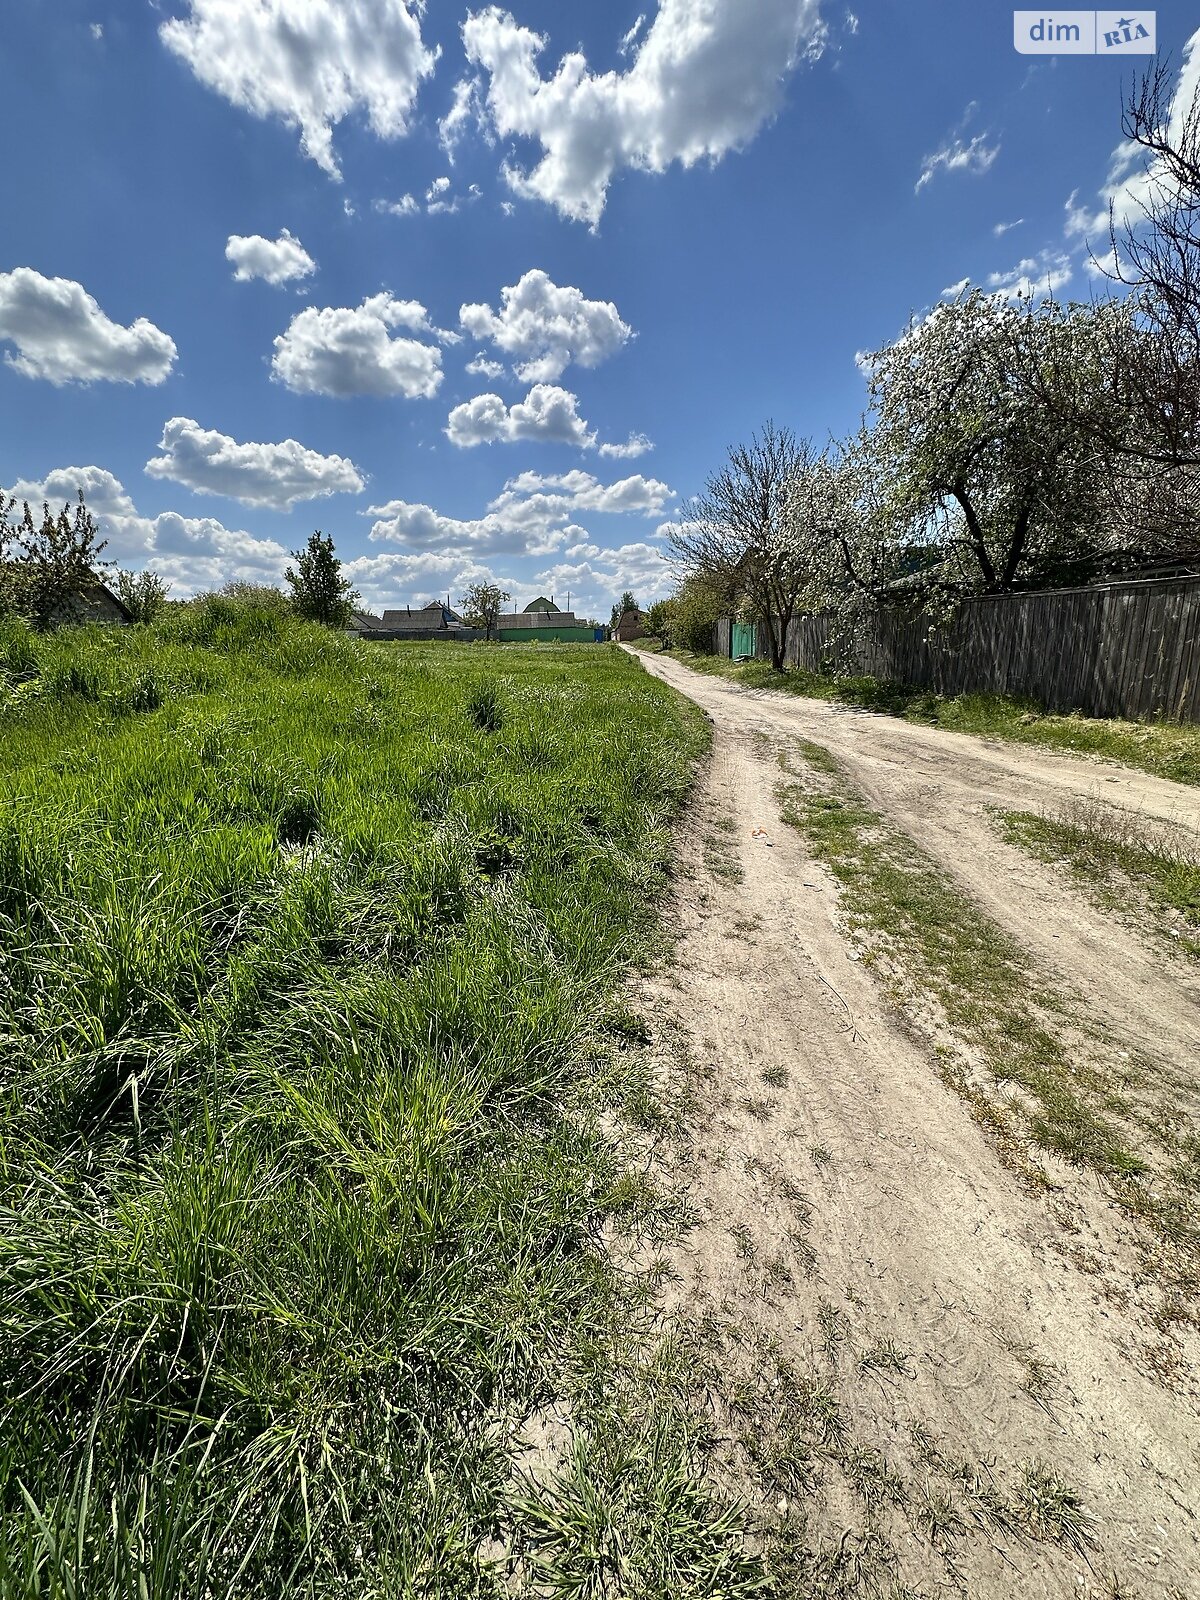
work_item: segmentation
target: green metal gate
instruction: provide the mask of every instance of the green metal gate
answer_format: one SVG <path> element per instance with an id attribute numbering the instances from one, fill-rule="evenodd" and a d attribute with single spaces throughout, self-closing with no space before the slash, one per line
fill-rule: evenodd
<path id="1" fill-rule="evenodd" d="M 747 657 L 753 657 L 756 653 L 756 625 L 752 623 L 735 622 L 732 627 L 731 642 L 731 658 L 735 660 Z"/>

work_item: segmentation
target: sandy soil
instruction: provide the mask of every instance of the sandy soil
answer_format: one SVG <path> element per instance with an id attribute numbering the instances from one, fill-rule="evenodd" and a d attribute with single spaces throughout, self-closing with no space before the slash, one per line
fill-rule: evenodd
<path id="1" fill-rule="evenodd" d="M 1191 968 L 1085 902 L 1056 868 L 1033 861 L 998 838 L 988 808 L 1056 810 L 1067 796 L 1107 798 L 1200 831 L 1200 794 L 1123 768 L 952 734 L 791 696 L 746 692 L 656 656 L 642 656 L 646 668 L 696 700 L 714 719 L 714 751 L 683 842 L 677 959 L 642 998 L 702 1076 L 705 1108 L 684 1161 L 698 1221 L 680 1255 L 676 1308 L 694 1316 L 723 1354 L 725 1376 L 709 1396 L 737 1460 L 754 1462 L 755 1485 L 811 1553 L 798 1594 L 1200 1596 L 1200 1352 L 1190 1329 L 1176 1330 L 1169 1378 L 1154 1357 L 1163 1337 L 1132 1301 L 1110 1293 L 1095 1266 L 1129 1248 L 1126 1231 L 1092 1177 L 1075 1173 L 1070 1224 L 1055 1201 L 1025 1190 L 940 1073 L 929 1043 L 895 1011 L 840 929 L 836 885 L 779 815 L 770 742 L 800 735 L 830 749 L 874 808 L 913 838 L 1003 926 L 1106 1036 L 1157 1061 L 1193 1105 L 1200 1050 L 1200 987 Z M 1075 1488 L 1092 1519 L 1089 1543 L 1074 1549 L 1052 1516 L 1006 1520 L 1029 1462 L 1042 1463 Z M 719 870 L 718 846 L 745 876 Z"/>

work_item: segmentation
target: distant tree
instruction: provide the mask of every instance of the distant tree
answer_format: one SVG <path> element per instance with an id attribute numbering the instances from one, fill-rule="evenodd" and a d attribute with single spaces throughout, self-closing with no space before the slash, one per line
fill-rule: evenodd
<path id="1" fill-rule="evenodd" d="M 0 493 L 0 619 L 20 612 L 19 598 L 21 572 L 18 562 L 19 550 L 16 543 L 16 532 L 12 522 L 12 515 L 16 506 L 16 500 Z"/>
<path id="2" fill-rule="evenodd" d="M 712 654 L 715 642 L 714 630 L 719 618 L 730 615 L 736 601 L 723 588 L 697 575 L 685 579 L 677 588 L 673 601 L 672 646 L 698 654 Z"/>
<path id="3" fill-rule="evenodd" d="M 673 598 L 667 598 L 654 603 L 647 614 L 647 626 L 649 634 L 660 639 L 665 647 L 669 648 L 674 642 L 674 626 L 679 603 Z"/>
<path id="4" fill-rule="evenodd" d="M 170 585 L 156 573 L 145 571 L 139 574 L 121 570 L 116 574 L 115 585 L 116 593 L 133 621 L 140 624 L 151 624 L 161 613 L 165 605 Z"/>
<path id="5" fill-rule="evenodd" d="M 628 611 L 636 611 L 640 609 L 632 591 L 625 590 L 619 600 L 612 608 L 610 625 L 615 628 L 623 614 Z"/>
<path id="6" fill-rule="evenodd" d="M 697 580 L 734 603 L 763 629 L 774 670 L 782 670 L 789 624 L 815 590 L 829 537 L 827 523 L 832 514 L 832 464 L 808 442 L 769 421 L 748 443 L 731 448 L 725 466 L 710 476 L 702 493 L 683 508 L 680 522 L 670 530 L 669 541 L 683 579 Z"/>
<path id="7" fill-rule="evenodd" d="M 360 594 L 341 575 L 342 563 L 335 553 L 333 540 L 317 529 L 310 537 L 304 550 L 290 552 L 296 563 L 296 569 L 289 567 L 283 575 L 291 590 L 294 609 L 301 616 L 329 627 L 340 628 L 348 623 Z"/>
<path id="8" fill-rule="evenodd" d="M 18 554 L 8 565 L 13 608 L 25 615 L 40 632 L 78 617 L 81 596 L 97 579 L 97 570 L 106 541 L 97 539 L 98 528 L 80 489 L 74 513 L 66 504 L 56 518 L 45 502 L 41 524 L 36 524 L 28 503 L 24 503 L 22 518 L 14 524 L 8 521 L 14 502 L 6 508 L 4 541 Z"/>
<path id="9" fill-rule="evenodd" d="M 472 627 L 484 629 L 486 638 L 490 640 L 503 606 L 510 601 L 511 595 L 492 582 L 483 581 L 470 584 L 460 601 L 460 607 L 464 620 Z"/>

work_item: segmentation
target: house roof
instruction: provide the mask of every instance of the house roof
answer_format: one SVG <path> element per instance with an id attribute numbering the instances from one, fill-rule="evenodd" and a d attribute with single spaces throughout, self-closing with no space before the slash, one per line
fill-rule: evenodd
<path id="1" fill-rule="evenodd" d="M 466 627 L 461 617 L 442 602 L 433 601 L 420 608 L 405 607 L 385 610 L 379 625 L 388 631 L 440 629 L 444 627 L 453 629 Z"/>
<path id="2" fill-rule="evenodd" d="M 552 600 L 548 600 L 544 597 L 537 597 L 522 609 L 524 613 L 546 612 L 553 613 L 557 610 Z"/>
<path id="3" fill-rule="evenodd" d="M 574 613 L 551 610 L 530 613 L 527 609 L 521 612 L 499 615 L 495 625 L 501 629 L 577 626 L 578 621 Z"/>

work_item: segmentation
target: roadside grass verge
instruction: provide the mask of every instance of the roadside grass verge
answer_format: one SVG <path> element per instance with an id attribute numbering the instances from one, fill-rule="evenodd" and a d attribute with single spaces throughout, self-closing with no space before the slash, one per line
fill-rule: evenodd
<path id="1" fill-rule="evenodd" d="M 1160 777 L 1187 784 L 1200 784 L 1200 727 L 1166 722 L 1135 722 L 1046 713 L 1032 700 L 1000 695 L 976 693 L 949 697 L 914 687 L 888 683 L 864 676 L 837 677 L 797 668 L 776 673 L 762 660 L 737 664 L 722 657 L 692 654 L 676 650 L 668 653 L 693 670 L 730 679 L 751 689 L 767 689 L 851 705 L 919 724 L 1115 761 Z"/>
<path id="2" fill-rule="evenodd" d="M 910 838 L 891 827 L 831 770 L 824 750 L 809 775 L 798 774 L 785 753 L 780 759 L 787 775 L 779 790 L 785 820 L 801 830 L 811 849 L 837 879 L 851 937 L 888 978 L 899 1006 L 934 1035 L 947 1077 L 1017 1171 L 1036 1185 L 1052 1181 L 1034 1154 L 1039 1149 L 1098 1174 L 1116 1204 L 1151 1226 L 1161 1241 L 1180 1255 L 1171 1273 L 1171 1289 L 1193 1293 L 1200 1238 L 1196 1209 L 1200 1193 L 1200 1138 L 1172 1083 L 1149 1081 L 1137 1062 L 1115 1060 L 1077 1027 L 1064 1001 L 1038 977 L 1021 950 Z"/>
<path id="3" fill-rule="evenodd" d="M 746 1596 L 762 1588 L 762 1569 L 743 1549 L 739 1512 L 705 1487 L 706 1435 L 687 1412 L 682 1379 L 653 1365 L 654 1245 L 677 1225 L 671 1201 L 643 1176 L 660 1108 L 621 1040 L 620 975 L 654 948 L 673 818 L 707 738 L 703 717 L 613 648 L 557 646 L 368 646 L 249 603 L 219 599 L 172 614 L 153 629 L 0 630 L 0 1594 L 62 1600 L 208 1595 L 252 1600 L 500 1595 L 537 1582 L 544 1592 Z"/>
<path id="4" fill-rule="evenodd" d="M 1022 812 L 1003 812 L 998 815 L 1004 837 L 1041 860 L 1063 863 L 1090 897 L 1106 909 L 1135 918 L 1170 939 L 1176 950 L 1200 959 L 1200 846 L 1191 836 L 1130 811 L 1096 802 L 1080 801 L 1056 816 Z"/>

